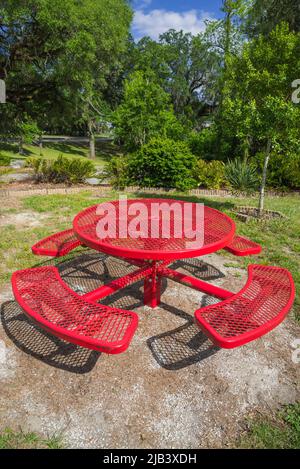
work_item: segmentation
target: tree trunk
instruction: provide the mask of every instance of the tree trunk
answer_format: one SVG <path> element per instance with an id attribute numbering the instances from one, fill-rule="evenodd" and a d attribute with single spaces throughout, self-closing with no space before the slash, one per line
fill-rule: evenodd
<path id="1" fill-rule="evenodd" d="M 24 146 L 23 137 L 20 137 L 19 144 L 19 154 L 22 155 L 24 154 L 24 151 L 23 144 Z"/>
<path id="2" fill-rule="evenodd" d="M 267 146 L 265 156 L 263 172 L 261 185 L 260 190 L 259 202 L 258 215 L 260 217 L 262 216 L 264 208 L 265 184 L 266 185 L 267 170 L 269 161 L 272 144 L 272 142 L 270 138 L 269 138 L 267 142 Z"/>
<path id="3" fill-rule="evenodd" d="M 39 156 L 43 156 L 43 141 L 41 136 L 39 139 Z"/>
<path id="4" fill-rule="evenodd" d="M 89 149 L 90 147 L 89 155 L 91 159 L 95 159 L 96 158 L 95 145 L 95 138 L 93 130 L 93 124 L 90 120 L 88 124 L 89 142 Z"/>
<path id="5" fill-rule="evenodd" d="M 250 148 L 250 141 L 248 135 L 246 138 L 245 136 L 243 147 L 244 147 L 243 156 L 244 161 L 246 164 L 249 158 Z"/>

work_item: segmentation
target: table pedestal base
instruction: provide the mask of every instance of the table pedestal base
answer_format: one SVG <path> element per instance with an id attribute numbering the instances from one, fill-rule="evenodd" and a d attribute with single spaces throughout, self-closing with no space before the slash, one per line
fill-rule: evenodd
<path id="1" fill-rule="evenodd" d="M 145 263 L 144 266 L 131 273 L 82 296 L 87 300 L 95 302 L 120 290 L 140 280 L 144 279 L 144 304 L 153 308 L 159 306 L 160 302 L 162 277 L 168 278 L 192 288 L 222 300 L 230 298 L 234 293 L 198 279 L 181 273 L 167 267 L 168 262 L 163 262 L 160 264 L 155 262 L 151 263 Z"/>
<path id="2" fill-rule="evenodd" d="M 155 278 L 146 278 L 144 281 L 144 304 L 153 308 L 157 307 L 160 303 L 161 287 L 161 275 L 157 275 L 153 277 Z"/>

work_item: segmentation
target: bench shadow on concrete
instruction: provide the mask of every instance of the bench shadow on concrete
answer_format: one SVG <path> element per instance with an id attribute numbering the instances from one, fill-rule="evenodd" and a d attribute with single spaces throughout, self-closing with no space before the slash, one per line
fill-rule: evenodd
<path id="1" fill-rule="evenodd" d="M 175 371 L 193 365 L 206 359 L 218 352 L 219 347 L 214 346 L 204 334 L 198 330 L 193 321 L 193 319 L 182 326 L 175 329 L 148 339 L 147 342 L 148 346 L 151 351 L 154 358 L 160 366 L 166 369 Z"/>
<path id="2" fill-rule="evenodd" d="M 186 320 L 187 323 L 175 329 L 147 339 L 147 344 L 154 358 L 160 366 L 166 369 L 175 371 L 192 365 L 200 362 L 208 358 L 218 352 L 220 348 L 214 345 L 199 329 L 194 323 L 193 316 L 174 307 L 165 303 L 161 303 L 161 307 L 169 312 Z M 178 260 L 172 266 L 172 268 L 182 270 L 190 275 L 205 281 L 214 280 L 224 277 L 224 274 L 215 267 L 210 264 L 199 259 L 190 259 Z M 208 295 L 204 295 L 198 308 L 219 302 L 216 299 Z"/>
<path id="3" fill-rule="evenodd" d="M 161 303 L 161 308 L 173 314 L 186 320 L 186 323 L 179 327 L 161 334 L 152 337 L 147 340 L 147 344 L 154 358 L 160 366 L 166 369 L 174 371 L 187 367 L 200 362 L 208 358 L 218 352 L 220 348 L 214 345 L 200 329 L 196 325 L 192 316 L 172 306 L 165 303 Z M 202 298 L 201 304 L 198 308 L 216 303 L 215 299 L 207 295 Z"/>
<path id="4" fill-rule="evenodd" d="M 51 366 L 74 373 L 81 374 L 88 373 L 93 369 L 101 354 L 67 342 L 48 333 L 32 322 L 23 312 L 19 305 L 14 301 L 8 301 L 1 306 L 1 319 L 3 327 L 7 335 L 19 349 L 37 359 Z M 194 324 L 193 316 L 162 301 L 161 308 L 185 320 L 185 324 L 173 330 L 148 338 L 147 344 L 154 358 L 160 366 L 166 369 L 175 371 L 201 361 L 219 351 Z M 130 272 L 134 271 L 137 267 L 130 265 L 125 261 L 104 255 L 93 251 L 87 250 L 79 252 L 75 252 L 67 259 L 62 261 L 48 260 L 37 265 L 52 265 L 56 264 L 64 281 L 75 291 L 79 294 L 83 294 Z M 141 281 L 104 299 L 101 302 L 112 306 L 130 310 L 141 307 L 143 303 L 143 282 Z M 220 278 L 225 276 L 213 266 L 198 259 L 189 259 L 175 262 L 172 266 L 204 280 L 211 280 Z M 200 306 L 204 306 L 216 302 L 212 297 L 205 295 Z M 162 294 L 167 287 L 167 279 L 163 278 Z"/>
<path id="5" fill-rule="evenodd" d="M 1 306 L 1 320 L 3 328 L 6 334 L 19 349 L 29 355 L 49 365 L 72 373 L 81 374 L 87 373 L 92 370 L 101 354 L 75 345 L 64 341 L 48 333 L 36 325 L 26 317 L 19 305 L 14 301 L 8 301 Z"/>

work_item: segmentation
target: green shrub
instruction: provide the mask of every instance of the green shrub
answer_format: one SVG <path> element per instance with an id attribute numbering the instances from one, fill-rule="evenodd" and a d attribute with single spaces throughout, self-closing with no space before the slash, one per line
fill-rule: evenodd
<path id="1" fill-rule="evenodd" d="M 194 155 L 202 159 L 207 160 L 211 160 L 216 159 L 216 146 L 217 138 L 216 133 L 214 128 L 206 128 L 199 132 L 191 132 L 188 139 L 189 148 Z"/>
<path id="2" fill-rule="evenodd" d="M 25 167 L 28 167 L 33 169 L 36 176 L 39 173 L 41 164 L 43 160 L 41 157 L 27 157 L 26 161 L 25 162 Z"/>
<path id="3" fill-rule="evenodd" d="M 195 177 L 198 182 L 199 186 L 210 189 L 219 189 L 224 186 L 226 181 L 225 176 L 225 166 L 223 162 L 215 160 L 208 162 L 202 160 L 198 160 L 195 170 Z"/>
<path id="4" fill-rule="evenodd" d="M 175 116 L 170 100 L 170 96 L 157 82 L 157 78 L 154 72 L 149 69 L 146 71 L 135 71 L 126 79 L 124 87 L 124 95 L 122 103 L 113 114 L 112 119 L 117 140 L 122 143 L 127 151 L 132 152 L 139 150 L 141 146 L 149 142 L 152 138 L 159 137 L 171 138 L 175 140 L 183 138 L 184 128 Z"/>
<path id="5" fill-rule="evenodd" d="M 104 171 L 104 178 L 109 178 L 110 182 L 115 189 L 123 190 L 123 189 L 130 184 L 128 173 L 128 157 L 122 156 L 117 156 L 112 158 L 105 166 Z"/>
<path id="6" fill-rule="evenodd" d="M 10 158 L 9 156 L 0 154 L 0 166 L 9 166 L 10 164 Z"/>
<path id="7" fill-rule="evenodd" d="M 13 173 L 13 168 L 9 167 L 1 167 L 0 165 L 0 176 L 3 176 L 11 173 L 12 171 Z"/>
<path id="8" fill-rule="evenodd" d="M 259 179 L 256 166 L 243 160 L 235 159 L 227 163 L 225 167 L 225 177 L 229 185 L 234 192 L 239 193 L 245 193 L 249 194 L 257 190 L 259 186 Z"/>
<path id="9" fill-rule="evenodd" d="M 33 168 L 36 177 L 38 181 L 42 182 L 65 183 L 69 184 L 82 183 L 85 179 L 94 175 L 95 173 L 95 167 L 92 162 L 83 158 L 76 157 L 71 158 L 60 155 L 54 160 L 49 160 L 39 157 L 28 158 L 26 165 Z"/>
<path id="10" fill-rule="evenodd" d="M 274 188 L 283 188 L 300 189 L 300 153 L 289 152 L 287 151 L 283 153 L 272 154 L 269 161 L 267 177 L 267 186 Z M 257 153 L 255 157 L 256 162 L 261 171 L 262 171 L 265 156 L 263 152 L 261 153 Z"/>
<path id="11" fill-rule="evenodd" d="M 182 124 L 176 117 L 172 111 L 162 111 L 162 115 L 164 118 L 163 127 L 161 127 L 157 136 L 163 138 L 168 138 L 172 140 L 185 140 L 187 133 L 186 127 L 182 125 Z"/>
<path id="12" fill-rule="evenodd" d="M 196 186 L 196 181 L 193 176 L 195 171 L 196 159 L 191 153 L 187 144 L 184 142 L 175 141 L 167 138 L 153 138 L 149 143 L 142 146 L 140 150 L 130 156 L 128 162 L 128 175 L 132 183 L 144 187 L 155 187 L 174 188 L 185 191 Z"/>

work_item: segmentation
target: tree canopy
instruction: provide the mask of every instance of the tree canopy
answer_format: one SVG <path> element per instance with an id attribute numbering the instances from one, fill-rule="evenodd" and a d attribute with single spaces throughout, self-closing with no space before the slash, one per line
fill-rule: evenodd
<path id="1" fill-rule="evenodd" d="M 86 0 L 82 3 L 75 0 L 66 0 L 63 4 L 58 0 L 10 0 L 2 2 L 0 12 L 0 62 L 1 76 L 6 80 L 7 90 L 8 111 L 20 118 L 25 112 L 40 121 L 43 126 L 51 125 L 54 115 L 59 120 L 60 116 L 67 117 L 74 123 L 91 108 L 96 108 L 111 85 L 111 76 L 115 74 L 120 62 L 121 55 L 126 48 L 132 16 L 132 12 L 126 1 L 120 0 Z M 93 102 L 97 93 L 97 104 Z"/>
<path id="2" fill-rule="evenodd" d="M 3 0 L 0 7 L 0 79 L 6 79 L 7 104 L 1 106 L 0 135 L 5 138 L 19 138 L 21 148 L 24 142 L 43 132 L 85 134 L 89 136 L 91 157 L 95 157 L 95 135 L 102 121 L 113 124 L 113 135 L 126 152 L 137 152 L 154 138 L 169 141 L 185 140 L 194 155 L 205 160 L 231 160 L 235 158 L 256 164 L 260 172 L 270 164 L 272 171 L 271 184 L 300 185 L 300 161 L 299 106 L 292 99 L 292 93 L 299 93 L 293 86 L 300 78 L 300 43 L 299 39 L 300 7 L 299 0 L 223 0 L 220 4 L 222 15 L 220 19 L 207 21 L 203 31 L 196 35 L 172 29 L 161 34 L 157 41 L 146 36 L 136 42 L 130 34 L 130 27 L 133 16 L 131 2 L 124 0 L 66 0 L 63 5 L 57 0 Z M 264 160 L 268 152 L 270 163 Z M 293 170 L 299 177 L 291 177 Z"/>

